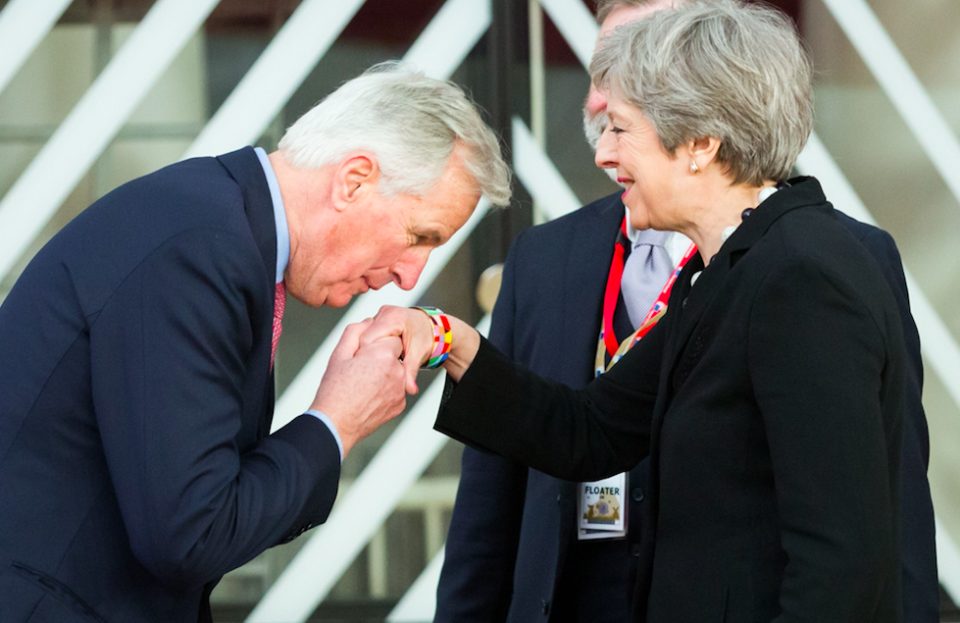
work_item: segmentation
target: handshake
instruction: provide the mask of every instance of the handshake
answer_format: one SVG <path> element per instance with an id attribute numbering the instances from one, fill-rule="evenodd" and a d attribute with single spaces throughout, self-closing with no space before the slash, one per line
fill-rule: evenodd
<path id="1" fill-rule="evenodd" d="M 345 456 L 355 444 L 401 413 L 406 406 L 406 395 L 418 393 L 416 379 L 419 369 L 429 360 L 435 349 L 433 320 L 421 309 L 384 306 L 374 318 L 347 327 L 331 357 L 311 408 L 326 414 L 334 424 L 341 438 Z M 444 367 L 452 378 L 458 381 L 469 366 L 479 347 L 480 339 L 476 330 L 457 318 L 448 315 L 453 339 Z"/>

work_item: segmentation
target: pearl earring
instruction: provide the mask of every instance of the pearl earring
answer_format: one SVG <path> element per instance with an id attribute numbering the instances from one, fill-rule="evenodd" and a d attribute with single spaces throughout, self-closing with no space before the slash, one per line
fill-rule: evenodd
<path id="1" fill-rule="evenodd" d="M 691 173 L 696 174 L 700 172 L 700 169 L 695 161 L 692 160 L 690 165 L 690 169 Z"/>

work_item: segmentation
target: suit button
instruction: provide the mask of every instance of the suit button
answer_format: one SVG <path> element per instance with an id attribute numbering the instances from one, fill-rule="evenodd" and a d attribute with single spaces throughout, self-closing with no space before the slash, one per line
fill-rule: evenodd
<path id="1" fill-rule="evenodd" d="M 636 488 L 632 490 L 632 497 L 634 501 L 639 502 L 644 499 L 644 494 L 640 488 Z"/>
<path id="2" fill-rule="evenodd" d="M 557 496 L 557 500 L 558 504 L 561 503 L 561 494 L 558 494 Z"/>
<path id="3" fill-rule="evenodd" d="M 688 298 L 684 298 L 682 301 L 681 305 L 684 309 L 685 308 L 687 304 Z"/>
<path id="4" fill-rule="evenodd" d="M 642 549 L 640 544 L 638 543 L 634 543 L 631 547 L 631 555 L 635 557 L 639 557 Z"/>
<path id="5" fill-rule="evenodd" d="M 550 604 L 547 600 L 542 600 L 541 605 L 542 603 L 541 611 L 543 615 L 548 615 L 550 611 Z"/>

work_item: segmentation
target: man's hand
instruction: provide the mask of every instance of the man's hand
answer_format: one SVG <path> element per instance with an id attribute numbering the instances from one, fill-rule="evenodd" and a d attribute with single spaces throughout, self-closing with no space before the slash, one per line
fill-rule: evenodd
<path id="1" fill-rule="evenodd" d="M 361 344 L 374 344 L 381 339 L 388 337 L 399 337 L 403 344 L 403 367 L 406 373 L 406 389 L 409 394 L 414 394 L 418 391 L 416 383 L 417 372 L 428 359 L 434 348 L 433 337 L 433 323 L 426 313 L 418 309 L 383 306 L 372 323 L 361 338 Z M 473 361 L 480 346 L 480 335 L 475 329 L 454 316 L 447 314 L 451 327 L 452 336 L 451 349 L 447 359 L 443 366 L 450 378 L 458 382 Z"/>
<path id="2" fill-rule="evenodd" d="M 397 337 L 402 340 L 403 352 L 402 364 L 406 374 L 406 392 L 412 395 L 418 392 L 416 381 L 417 374 L 421 366 L 427 362 L 434 348 L 433 323 L 425 312 L 417 309 L 385 306 L 377 313 L 372 324 L 360 338 L 361 344 L 373 344 L 382 339 L 389 337 Z"/>
<path id="3" fill-rule="evenodd" d="M 399 360 L 403 347 L 399 337 L 387 336 L 361 344 L 361 336 L 374 322 L 369 319 L 360 323 L 348 325 L 331 357 L 311 408 L 326 414 L 334 424 L 341 438 L 345 456 L 354 445 L 403 411 L 406 401 L 404 368 Z"/>

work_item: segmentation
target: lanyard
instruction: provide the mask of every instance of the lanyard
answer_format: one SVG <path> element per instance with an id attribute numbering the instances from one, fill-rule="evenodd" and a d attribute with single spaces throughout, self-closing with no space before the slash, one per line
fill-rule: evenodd
<path id="1" fill-rule="evenodd" d="M 626 218 L 624 218 L 618 234 L 605 291 L 603 307 L 603 319 L 599 337 L 595 368 L 596 376 L 599 376 L 616 364 L 635 344 L 651 330 L 666 310 L 669 297 L 673 286 L 681 270 L 697 251 L 697 246 L 692 243 L 673 272 L 637 330 L 627 339 L 622 344 L 618 344 L 613 327 L 613 318 L 620 292 L 624 266 L 625 245 L 629 242 L 626 233 Z M 606 365 L 606 354 L 610 354 L 610 363 Z"/>

